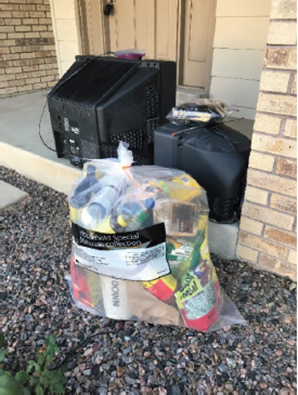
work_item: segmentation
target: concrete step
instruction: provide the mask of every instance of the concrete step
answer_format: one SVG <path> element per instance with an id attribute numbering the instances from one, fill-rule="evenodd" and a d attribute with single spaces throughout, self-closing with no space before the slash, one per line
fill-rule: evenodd
<path id="1" fill-rule="evenodd" d="M 225 259 L 230 260 L 236 259 L 236 251 L 238 238 L 239 228 L 239 221 L 232 224 L 219 224 L 209 221 L 208 230 L 208 236 L 209 248 L 211 252 Z"/>
<path id="2" fill-rule="evenodd" d="M 0 188 L 1 192 L 0 197 L 0 212 L 5 209 L 10 207 L 15 204 L 25 199 L 28 195 L 29 194 L 25 192 L 20 189 L 15 187 L 12 185 L 1 180 L 0 181 Z"/>
<path id="3" fill-rule="evenodd" d="M 20 174 L 39 183 L 43 184 L 59 192 L 66 194 L 68 194 L 72 185 L 79 175 L 81 171 L 77 169 L 58 162 L 58 161 L 42 157 L 36 154 L 14 146 L 9 144 L 0 142 L 0 148 L 1 154 L 0 161 L 0 165 L 14 170 Z"/>

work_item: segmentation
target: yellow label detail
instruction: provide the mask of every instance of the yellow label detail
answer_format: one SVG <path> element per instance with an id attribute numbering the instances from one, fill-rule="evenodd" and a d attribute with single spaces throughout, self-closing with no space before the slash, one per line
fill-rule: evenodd
<path id="1" fill-rule="evenodd" d="M 83 209 L 76 209 L 69 205 L 69 212 L 70 220 L 75 223 L 77 223 L 80 218 L 82 210 Z"/>
<path id="2" fill-rule="evenodd" d="M 207 237 L 205 237 L 203 242 L 200 248 L 201 256 L 203 260 L 209 260 L 210 258 L 209 252 L 208 243 Z"/>
<path id="3" fill-rule="evenodd" d="M 180 291 L 176 292 L 175 294 L 178 307 L 182 309 L 184 308 L 183 302 L 192 298 L 197 294 L 201 292 L 202 290 L 203 289 L 199 280 L 194 274 L 190 273 L 186 273 L 183 277 L 181 283 L 181 287 Z"/>
<path id="4" fill-rule="evenodd" d="M 142 284 L 145 288 L 149 288 L 155 285 L 156 284 L 160 281 L 161 281 L 174 291 L 175 290 L 177 285 L 177 281 L 173 275 L 169 274 L 165 276 L 164 276 L 159 279 L 147 282 L 142 282 Z"/>
<path id="5" fill-rule="evenodd" d="M 120 226 L 121 225 L 122 227 L 126 227 L 127 225 L 127 223 L 124 219 L 123 215 L 120 215 L 117 220 Z"/>
<path id="6" fill-rule="evenodd" d="M 110 220 L 111 216 L 106 217 L 101 223 L 97 224 L 94 226 L 93 226 L 92 230 L 97 232 L 110 234 L 114 234 L 116 232 L 111 228 L 110 224 Z"/>
<path id="7" fill-rule="evenodd" d="M 178 177 L 173 178 L 173 182 L 186 185 L 190 187 L 193 187 L 198 189 L 201 190 L 201 186 L 198 184 L 196 180 L 191 177 L 191 176 L 186 173 L 184 173 L 184 174 Z"/>

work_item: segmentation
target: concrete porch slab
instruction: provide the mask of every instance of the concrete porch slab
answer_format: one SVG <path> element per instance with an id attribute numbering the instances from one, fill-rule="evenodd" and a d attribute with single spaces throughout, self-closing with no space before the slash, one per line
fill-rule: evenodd
<path id="1" fill-rule="evenodd" d="M 1 141 L 5 143 L 25 150 L 50 160 L 61 163 L 67 166 L 72 166 L 64 159 L 58 159 L 55 152 L 51 151 L 43 145 L 39 137 L 38 130 L 39 122 L 46 99 L 49 90 L 42 90 L 42 91 L 5 98 L 0 100 L 0 111 L 1 115 L 0 119 Z M 46 144 L 54 149 L 55 147 L 50 121 L 48 109 L 46 108 L 41 125 L 41 134 Z"/>
<path id="2" fill-rule="evenodd" d="M 0 160 L 0 165 L 10 168 L 27 177 L 63 193 L 68 194 L 73 183 L 78 176 L 80 171 L 72 166 L 67 160 L 57 158 L 55 153 L 47 149 L 42 143 L 38 135 L 38 126 L 42 109 L 44 105 L 48 91 L 40 91 L 35 93 L 25 94 L 0 100 L 0 109 L 1 113 L 0 126 L 2 132 L 0 146 L 1 153 Z M 238 234 L 238 223 L 231 225 L 222 225 L 209 222 L 209 241 L 210 251 L 225 259 L 236 259 L 236 246 Z M 55 147 L 48 111 L 46 110 L 42 125 L 42 135 L 47 145 L 53 148 Z"/>
<path id="3" fill-rule="evenodd" d="M 20 189 L 15 187 L 10 184 L 0 180 L 0 212 L 5 209 L 25 199 L 28 195 L 29 194 L 25 192 Z"/>

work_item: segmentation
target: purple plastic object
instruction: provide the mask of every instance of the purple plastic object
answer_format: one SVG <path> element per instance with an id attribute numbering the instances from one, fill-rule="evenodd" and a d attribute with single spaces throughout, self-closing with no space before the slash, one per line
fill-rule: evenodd
<path id="1" fill-rule="evenodd" d="M 117 51 L 114 53 L 117 58 L 126 59 L 142 59 L 146 54 L 144 50 L 128 49 L 127 50 L 123 50 Z"/>

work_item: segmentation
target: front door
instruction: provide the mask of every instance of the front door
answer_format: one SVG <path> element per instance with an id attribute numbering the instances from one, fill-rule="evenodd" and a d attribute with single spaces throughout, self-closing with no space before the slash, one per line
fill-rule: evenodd
<path id="1" fill-rule="evenodd" d="M 104 7 L 111 1 L 103 0 L 80 0 L 78 9 L 83 54 L 102 54 L 124 49 L 142 49 L 146 51 L 146 58 L 176 61 L 178 71 L 177 84 L 182 86 L 209 90 L 210 78 L 213 30 L 215 15 L 215 0 L 113 0 L 113 11 L 108 16 L 103 14 Z"/>
<path id="2" fill-rule="evenodd" d="M 151 58 L 169 60 L 176 60 L 177 22 L 177 0 L 161 0 L 157 1 L 147 0 L 116 0 L 113 13 L 109 16 L 104 16 L 104 22 L 107 34 L 106 47 L 106 51 L 113 51 L 136 48 L 146 50 L 146 58 Z"/>
<path id="3" fill-rule="evenodd" d="M 180 72 L 180 84 L 183 86 L 200 88 L 204 90 L 209 90 L 212 58 L 212 46 L 214 30 L 215 12 L 215 0 L 182 0 L 181 19 L 181 28 L 182 44 L 180 47 L 181 65 Z"/>

